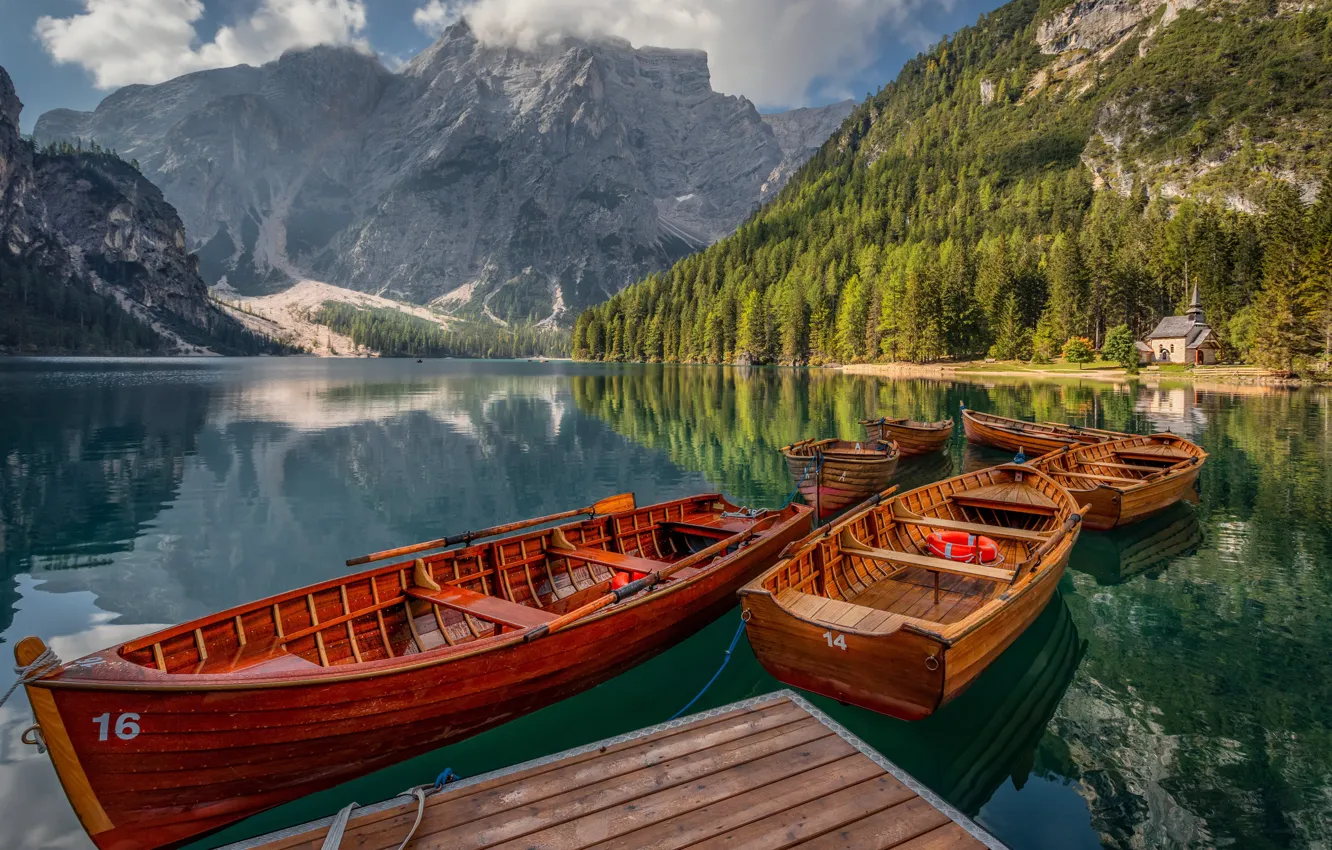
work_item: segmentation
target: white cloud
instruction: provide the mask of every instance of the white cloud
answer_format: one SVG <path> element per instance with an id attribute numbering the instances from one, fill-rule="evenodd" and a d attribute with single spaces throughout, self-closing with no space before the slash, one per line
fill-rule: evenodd
<path id="1" fill-rule="evenodd" d="M 413 15 L 413 22 L 417 28 L 434 37 L 440 34 L 457 20 L 459 16 L 456 3 L 446 3 L 441 0 L 431 0 L 427 5 L 416 9 Z"/>
<path id="2" fill-rule="evenodd" d="M 41 16 L 36 23 L 36 35 L 56 62 L 81 65 L 91 73 L 97 88 L 108 89 L 134 83 L 155 83 L 192 71 L 243 64 L 259 64 L 272 60 L 286 50 L 326 43 L 365 45 L 359 36 L 367 24 L 364 0 L 263 0 L 248 18 L 218 29 L 211 41 L 199 45 L 196 25 L 206 9 L 200 0 L 84 0 L 84 12 L 66 18 Z"/>
<path id="3" fill-rule="evenodd" d="M 922 31 L 913 14 L 925 3 L 939 3 L 950 9 L 954 0 L 433 0 L 418 9 L 412 19 L 420 29 L 434 35 L 463 15 L 483 42 L 528 48 L 556 36 L 618 35 L 634 44 L 707 50 L 715 90 L 744 95 L 763 105 L 795 105 L 830 96 L 849 96 L 849 82 L 874 63 L 876 47 L 886 36 L 914 46 Z"/>

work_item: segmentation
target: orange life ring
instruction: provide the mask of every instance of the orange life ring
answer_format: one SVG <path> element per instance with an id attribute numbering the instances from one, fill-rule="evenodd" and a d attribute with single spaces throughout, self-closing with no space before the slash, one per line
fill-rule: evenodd
<path id="1" fill-rule="evenodd" d="M 617 589 L 622 588 L 632 581 L 636 581 L 646 576 L 645 573 L 634 572 L 628 573 L 617 570 L 611 581 L 611 589 Z"/>
<path id="2" fill-rule="evenodd" d="M 994 564 L 1000 557 L 997 545 L 991 538 L 969 534 L 965 532 L 948 531 L 931 533 L 926 540 L 930 552 L 935 556 L 962 563 L 978 563 L 982 565 Z"/>

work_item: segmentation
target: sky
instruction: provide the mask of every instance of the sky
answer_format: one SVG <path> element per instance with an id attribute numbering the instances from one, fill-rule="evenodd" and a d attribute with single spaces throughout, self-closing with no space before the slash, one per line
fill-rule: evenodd
<path id="1" fill-rule="evenodd" d="M 350 44 L 379 56 L 394 69 L 429 44 L 449 24 L 464 15 L 484 42 L 528 46 L 558 35 L 616 35 L 635 44 L 707 50 L 714 90 L 747 97 L 764 111 L 820 105 L 851 97 L 859 100 L 895 77 L 905 60 L 1000 4 L 998 0 L 0 0 L 0 64 L 8 70 L 25 105 L 21 127 L 28 133 L 41 113 L 54 108 L 92 109 L 110 92 L 130 83 L 153 83 L 201 69 L 268 62 L 286 50 L 322 43 Z"/>

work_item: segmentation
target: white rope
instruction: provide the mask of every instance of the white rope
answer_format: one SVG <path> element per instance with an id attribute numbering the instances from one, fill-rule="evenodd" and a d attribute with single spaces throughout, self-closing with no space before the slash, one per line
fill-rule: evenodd
<path id="1" fill-rule="evenodd" d="M 46 648 L 43 652 L 28 665 L 14 666 L 14 672 L 19 676 L 0 700 L 1 708 L 19 686 L 40 679 L 62 664 L 61 660 L 50 648 Z"/>
<path id="2" fill-rule="evenodd" d="M 350 816 L 358 804 L 354 802 L 349 804 L 338 812 L 331 823 L 320 850 L 339 850 Z M 395 850 L 404 850 L 413 838 L 423 819 L 427 791 L 436 786 L 419 786 L 412 789 L 410 793 L 416 797 L 418 802 L 416 819 L 405 837 Z"/>
<path id="3" fill-rule="evenodd" d="M 353 801 L 338 812 L 330 825 L 324 841 L 321 846 L 321 850 L 338 850 L 350 816 L 352 812 L 359 805 Z"/>

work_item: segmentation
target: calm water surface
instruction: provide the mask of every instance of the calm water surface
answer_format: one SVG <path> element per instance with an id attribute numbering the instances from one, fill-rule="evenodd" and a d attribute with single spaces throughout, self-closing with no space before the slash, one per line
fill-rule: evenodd
<path id="1" fill-rule="evenodd" d="M 1015 848 L 1176 847 L 1329 848 L 1332 833 L 1332 396 L 1312 392 L 1124 388 L 1090 382 L 955 384 L 784 370 L 407 361 L 88 361 L 0 363 L 0 636 L 5 644 L 38 633 L 66 659 L 208 612 L 341 574 L 350 555 L 588 503 L 601 496 L 633 489 L 642 504 L 718 488 L 739 503 L 776 507 L 792 489 L 776 447 L 807 436 L 860 436 L 856 420 L 868 412 L 942 419 L 962 401 L 980 410 L 1145 432 L 1168 427 L 1200 442 L 1210 454 L 1197 500 L 1119 533 L 1082 535 L 1059 593 L 1032 627 L 958 700 L 926 721 L 908 724 L 816 699 L 832 715 Z M 485 734 L 247 821 L 197 847 L 237 839 L 330 813 L 350 800 L 370 803 L 432 778 L 447 765 L 464 777 L 662 721 L 688 701 L 715 670 L 738 621 L 733 612 L 668 653 L 596 689 Z M 0 712 L 0 848 L 89 848 L 46 757 L 19 742 L 30 715 L 21 691 Z M 902 463 L 899 480 L 909 487 L 1008 458 L 966 445 L 959 430 L 947 455 Z M 777 689 L 744 644 L 699 709 Z"/>

